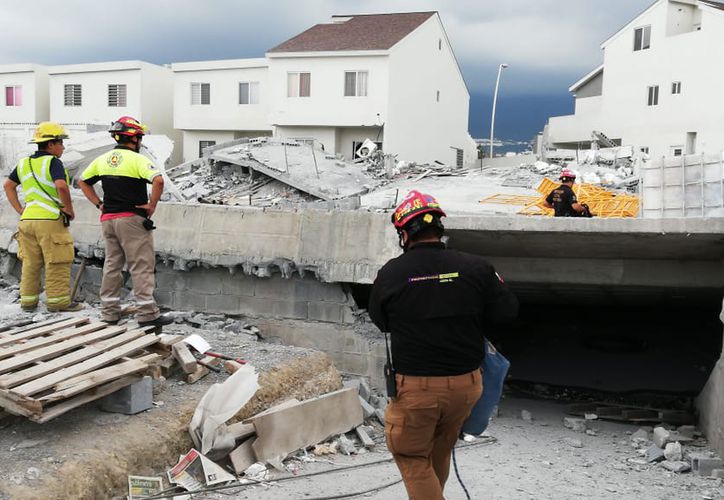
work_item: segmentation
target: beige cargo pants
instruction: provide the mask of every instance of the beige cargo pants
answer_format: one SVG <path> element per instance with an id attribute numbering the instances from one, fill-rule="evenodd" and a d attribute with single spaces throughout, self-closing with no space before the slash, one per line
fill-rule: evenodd
<path id="1" fill-rule="evenodd" d="M 41 272 L 45 268 L 45 288 L 47 299 L 47 306 L 49 311 L 64 309 L 70 304 L 70 282 L 71 268 L 74 257 L 74 248 L 72 236 L 68 228 L 63 225 L 63 219 L 53 220 L 21 220 L 19 224 L 19 231 L 18 235 L 19 251 L 18 256 L 22 263 L 20 290 L 21 308 L 31 310 L 37 306 L 39 299 L 41 284 Z"/>
<path id="2" fill-rule="evenodd" d="M 138 309 L 136 319 L 140 322 L 155 320 L 161 314 L 153 296 L 155 285 L 155 256 L 152 232 L 145 229 L 142 224 L 143 217 L 136 215 L 101 222 L 105 243 L 105 258 L 100 295 L 102 306 L 101 314 L 104 321 L 116 321 L 120 319 L 121 311 L 121 299 L 120 294 L 123 283 L 122 271 L 125 263 L 130 273 L 133 286 L 133 291 Z"/>

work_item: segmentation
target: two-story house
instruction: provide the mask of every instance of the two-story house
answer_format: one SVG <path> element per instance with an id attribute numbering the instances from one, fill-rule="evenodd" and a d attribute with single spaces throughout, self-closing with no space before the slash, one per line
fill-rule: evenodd
<path id="1" fill-rule="evenodd" d="M 573 149 L 590 146 L 592 132 L 598 130 L 616 142 L 647 152 L 654 157 L 724 151 L 724 92 L 724 72 L 718 63 L 724 56 L 724 3 L 710 0 L 657 0 L 642 13 L 603 43 L 604 63 L 574 84 L 569 90 L 575 94 L 575 115 L 550 118 L 544 134 L 544 143 L 550 148 Z"/>
<path id="2" fill-rule="evenodd" d="M 233 138 L 272 134 L 277 137 L 319 141 L 327 151 L 353 158 L 362 142 L 368 138 L 403 160 L 423 162 L 439 161 L 452 165 L 471 164 L 478 154 L 467 130 L 469 102 L 469 93 L 437 12 L 336 16 L 326 23 L 319 24 L 267 51 L 265 59 L 179 63 L 172 66 L 175 76 L 175 125 L 184 132 L 184 160 L 197 158 L 204 147 Z"/>
<path id="3" fill-rule="evenodd" d="M 202 150 L 206 147 L 244 137 L 271 136 L 272 128 L 268 121 L 269 110 L 268 63 L 264 58 L 174 63 L 171 67 L 174 74 L 174 127 L 182 132 L 183 154 L 184 162 L 200 157 Z"/>
<path id="4" fill-rule="evenodd" d="M 80 64 L 48 67 L 50 120 L 66 125 L 71 132 L 74 128 L 81 131 L 97 129 L 104 130 L 115 120 L 124 115 L 131 116 L 148 125 L 152 134 L 163 134 L 176 141 L 178 134 L 173 127 L 173 75 L 170 68 L 139 61 L 119 61 L 111 62 Z M 180 153 L 173 159 L 180 160 Z"/>

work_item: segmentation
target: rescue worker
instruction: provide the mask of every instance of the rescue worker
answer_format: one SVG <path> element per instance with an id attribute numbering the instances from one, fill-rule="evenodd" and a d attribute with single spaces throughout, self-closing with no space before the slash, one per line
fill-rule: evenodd
<path id="1" fill-rule="evenodd" d="M 564 169 L 560 174 L 559 178 L 561 185 L 555 189 L 546 197 L 544 205 L 549 208 L 554 208 L 554 217 L 578 217 L 582 216 L 586 210 L 585 206 L 577 201 L 577 197 L 572 188 L 576 180 L 576 176 L 574 172 L 568 169 Z"/>
<path id="2" fill-rule="evenodd" d="M 82 310 L 82 305 L 71 301 L 70 290 L 70 276 L 74 253 L 73 238 L 68 228 L 69 222 L 75 217 L 69 189 L 70 179 L 60 159 L 64 151 L 63 140 L 68 138 L 64 128 L 55 122 L 43 122 L 38 125 L 30 142 L 37 145 L 37 151 L 29 157 L 21 159 L 4 182 L 4 189 L 9 203 L 20 216 L 18 237 L 19 247 L 18 257 L 22 260 L 20 291 L 20 302 L 22 310 L 32 313 L 38 306 L 41 283 L 41 271 L 45 268 L 45 288 L 47 310 L 53 312 Z M 22 185 L 25 207 L 19 200 L 17 188 Z"/>
<path id="3" fill-rule="evenodd" d="M 125 263 L 130 273 L 133 285 L 133 292 L 138 310 L 136 318 L 140 326 L 160 326 L 172 323 L 173 318 L 161 314 L 153 296 L 155 285 L 155 256 L 152 232 L 153 224 L 150 218 L 154 213 L 163 191 L 164 181 L 160 171 L 148 158 L 140 154 L 142 139 L 148 129 L 132 117 L 123 116 L 112 124 L 109 131 L 117 144 L 114 149 L 96 158 L 82 173 L 79 185 L 87 199 L 101 211 L 100 219 L 105 243 L 105 259 L 100 294 L 102 308 L 101 315 L 103 320 L 110 323 L 118 323 L 121 315 L 121 291 L 123 284 L 122 270 Z M 103 200 L 100 199 L 93 185 L 100 181 L 103 189 Z M 147 184 L 151 184 L 151 196 L 148 200 Z"/>
<path id="4" fill-rule="evenodd" d="M 368 307 L 370 317 L 380 330 L 390 333 L 396 392 L 385 412 L 385 432 L 388 447 L 394 458 L 411 499 L 443 499 L 443 490 L 448 477 L 451 453 L 464 422 L 481 395 L 482 385 L 480 366 L 485 352 L 484 326 L 487 321 L 500 322 L 510 321 L 517 316 L 518 302 L 491 266 L 482 257 L 448 249 L 441 240 L 445 229 L 440 219 L 446 215 L 434 197 L 412 190 L 391 217 L 404 253 L 385 264 L 378 273 L 372 289 Z"/>

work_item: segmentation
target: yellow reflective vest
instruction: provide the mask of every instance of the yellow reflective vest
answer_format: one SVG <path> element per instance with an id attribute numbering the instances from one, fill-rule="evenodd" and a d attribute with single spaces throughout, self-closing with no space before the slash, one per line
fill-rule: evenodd
<path id="1" fill-rule="evenodd" d="M 51 155 L 44 155 L 37 158 L 25 157 L 17 165 L 18 177 L 21 183 L 24 194 L 25 208 L 20 220 L 57 220 L 60 216 L 60 208 L 62 204 L 50 172 L 50 164 L 55 157 Z M 66 181 L 70 186 L 70 181 L 66 170 L 65 175 Z"/>

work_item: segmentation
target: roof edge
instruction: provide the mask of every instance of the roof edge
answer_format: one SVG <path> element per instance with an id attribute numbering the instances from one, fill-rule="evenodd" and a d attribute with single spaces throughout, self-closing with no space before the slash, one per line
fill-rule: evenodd
<path id="1" fill-rule="evenodd" d="M 597 76 L 599 73 L 603 73 L 604 69 L 604 64 L 601 64 L 593 70 L 584 76 L 576 82 L 569 88 L 569 92 L 575 92 L 581 87 Z"/>

